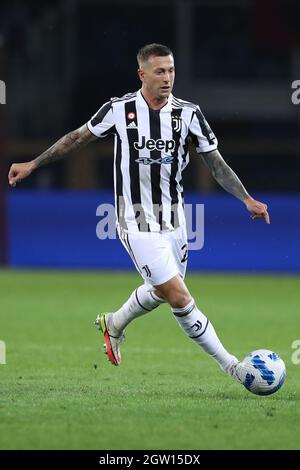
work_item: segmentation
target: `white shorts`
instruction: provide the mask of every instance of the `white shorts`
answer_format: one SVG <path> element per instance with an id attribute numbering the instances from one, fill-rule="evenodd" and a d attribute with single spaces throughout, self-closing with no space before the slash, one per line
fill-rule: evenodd
<path id="1" fill-rule="evenodd" d="M 179 226 L 175 231 L 153 232 L 120 232 L 119 236 L 126 250 L 134 263 L 136 268 L 143 278 L 146 284 L 150 288 L 147 290 L 154 290 L 154 286 L 158 286 L 166 282 L 178 274 L 184 279 L 186 270 L 188 251 L 188 246 L 186 228 Z"/>

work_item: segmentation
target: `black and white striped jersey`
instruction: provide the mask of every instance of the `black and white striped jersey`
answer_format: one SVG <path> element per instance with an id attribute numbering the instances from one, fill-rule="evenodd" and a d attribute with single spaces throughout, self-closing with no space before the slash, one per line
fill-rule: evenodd
<path id="1" fill-rule="evenodd" d="M 101 138 L 111 134 L 115 134 L 114 169 L 114 182 L 117 223 L 121 229 L 131 231 L 155 231 L 172 230 L 185 223 L 182 178 L 182 173 L 189 161 L 188 144 L 191 139 L 198 153 L 208 152 L 217 148 L 217 139 L 211 130 L 198 105 L 176 98 L 171 93 L 165 106 L 158 110 L 150 109 L 140 90 L 118 98 L 113 98 L 102 106 L 94 116 L 88 121 L 87 126 L 92 133 Z"/>

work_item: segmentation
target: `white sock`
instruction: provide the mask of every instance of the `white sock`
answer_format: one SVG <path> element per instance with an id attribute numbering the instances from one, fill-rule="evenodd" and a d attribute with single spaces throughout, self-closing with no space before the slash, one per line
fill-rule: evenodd
<path id="1" fill-rule="evenodd" d="M 113 313 L 112 317 L 112 321 L 114 326 L 117 330 L 121 331 L 134 319 L 148 313 L 157 307 L 165 301 L 153 293 L 148 291 L 144 283 L 134 291 L 129 298 L 123 305 L 120 309 Z"/>
<path id="2" fill-rule="evenodd" d="M 198 345 L 202 347 L 204 351 L 208 353 L 216 361 L 225 372 L 229 365 L 237 361 L 236 358 L 226 351 L 219 339 L 212 325 L 204 314 L 199 310 L 195 304 L 194 300 L 193 298 L 185 308 L 173 308 L 172 310 L 175 317 L 181 327 L 189 337 L 195 341 Z"/>

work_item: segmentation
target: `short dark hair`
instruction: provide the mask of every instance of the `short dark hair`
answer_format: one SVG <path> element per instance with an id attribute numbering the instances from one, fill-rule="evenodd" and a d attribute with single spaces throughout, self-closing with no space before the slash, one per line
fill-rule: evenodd
<path id="1" fill-rule="evenodd" d="M 143 63 L 147 61 L 152 56 L 165 56 L 172 55 L 173 57 L 173 53 L 169 47 L 161 44 L 153 43 L 152 44 L 148 44 L 143 47 L 139 50 L 137 56 L 137 60 L 140 67 L 142 63 Z"/>

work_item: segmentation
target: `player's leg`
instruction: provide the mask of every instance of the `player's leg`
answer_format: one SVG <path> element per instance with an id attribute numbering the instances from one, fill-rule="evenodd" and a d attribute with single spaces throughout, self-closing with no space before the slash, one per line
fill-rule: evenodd
<path id="1" fill-rule="evenodd" d="M 188 245 L 186 227 L 182 225 L 171 234 L 171 240 L 173 256 L 176 263 L 179 275 L 170 280 L 162 286 L 160 286 L 155 290 L 155 294 L 165 299 L 171 305 L 174 316 L 185 333 L 190 337 L 219 363 L 220 367 L 239 381 L 237 369 L 238 359 L 228 353 L 220 341 L 212 325 L 201 311 L 197 307 L 193 299 L 184 282 L 187 265 L 188 253 Z"/>
<path id="2" fill-rule="evenodd" d="M 148 234 L 131 236 L 127 234 L 123 234 L 121 240 L 126 250 L 134 263 L 137 270 L 144 279 L 144 283 L 134 290 L 126 302 L 115 312 L 111 316 L 114 327 L 117 331 L 122 332 L 131 321 L 151 311 L 156 308 L 165 301 L 156 294 L 151 288 L 151 284 L 148 280 L 149 271 L 151 274 L 150 267 L 152 270 L 151 259 L 151 253 L 155 255 L 160 237 L 150 237 Z M 145 254 L 145 244 L 149 250 L 147 257 Z"/>
<path id="3" fill-rule="evenodd" d="M 112 320 L 115 328 L 119 331 L 123 331 L 130 322 L 139 317 L 145 314 L 150 312 L 165 301 L 153 292 L 149 291 L 149 287 L 147 284 L 143 284 L 134 290 L 126 302 L 117 311 L 112 314 Z"/>
<path id="4" fill-rule="evenodd" d="M 143 278 L 145 283 L 134 290 L 128 299 L 117 311 L 104 314 L 99 314 L 96 319 L 96 323 L 104 335 L 105 341 L 105 348 L 110 362 L 115 365 L 119 365 L 121 361 L 121 357 L 120 346 L 125 338 L 124 331 L 131 321 L 151 311 L 166 301 L 153 292 L 152 272 L 158 271 L 152 263 L 157 264 L 157 260 L 160 256 L 160 251 L 162 244 L 160 234 L 153 235 L 149 234 L 124 234 L 120 238 L 126 250 L 134 263 L 136 268 Z M 171 277 L 176 272 L 176 266 L 168 266 L 167 262 L 164 270 L 162 268 L 163 276 Z M 155 281 L 163 278 L 161 272 L 158 278 L 156 274 Z M 168 269 L 172 272 L 168 275 Z"/>
<path id="5" fill-rule="evenodd" d="M 238 361 L 236 357 L 232 355 L 225 349 L 217 335 L 213 326 L 207 318 L 198 308 L 181 276 L 177 275 L 165 283 L 156 287 L 156 293 L 160 296 L 165 298 L 170 305 L 175 318 L 187 336 L 192 339 L 219 364 L 222 369 L 239 380 L 239 378 L 236 374 L 236 368 Z"/>
<path id="6" fill-rule="evenodd" d="M 150 312 L 164 302 L 164 300 L 160 298 L 153 292 L 148 291 L 149 287 L 145 284 L 144 284 L 135 289 L 126 302 L 115 312 L 99 315 L 96 317 L 96 323 L 101 331 L 103 332 L 105 340 L 105 349 L 109 360 L 115 365 L 119 365 L 121 361 L 121 357 L 120 346 L 125 338 L 124 331 L 131 321 L 145 314 Z"/>

